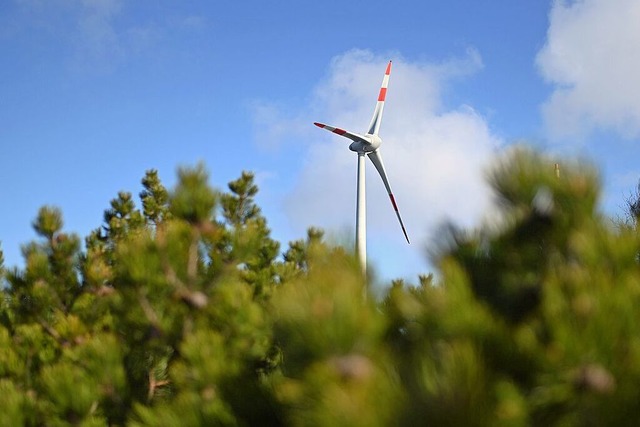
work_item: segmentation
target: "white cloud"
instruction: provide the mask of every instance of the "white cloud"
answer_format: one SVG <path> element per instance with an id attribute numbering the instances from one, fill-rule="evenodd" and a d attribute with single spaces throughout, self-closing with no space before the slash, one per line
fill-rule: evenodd
<path id="1" fill-rule="evenodd" d="M 79 53 L 83 60 L 89 59 L 96 60 L 118 61 L 124 56 L 124 48 L 121 41 L 121 36 L 115 27 L 113 22 L 115 17 L 121 12 L 121 4 L 120 0 L 82 0 L 80 6 L 80 10 L 78 18 L 78 25 L 79 37 L 76 41 Z"/>
<path id="2" fill-rule="evenodd" d="M 90 67 L 97 67 L 111 69 L 125 57 L 128 46 L 125 37 L 127 33 L 126 29 L 118 28 L 116 21 L 122 12 L 123 6 L 122 0 L 13 0 L 19 7 L 19 11 L 14 19 L 24 19 L 22 26 L 30 30 L 43 31 L 46 36 L 59 41 L 72 47 L 73 56 L 72 60 L 75 67 L 83 69 Z"/>
<path id="3" fill-rule="evenodd" d="M 640 2 L 636 0 L 584 0 L 576 1 L 556 0 L 552 6 L 546 44 L 537 55 L 537 63 L 544 78 L 556 86 L 554 91 L 543 107 L 543 114 L 551 137 L 556 138 L 586 135 L 596 129 L 612 130 L 627 138 L 640 137 L 640 86 L 637 81 L 640 73 Z"/>
<path id="4" fill-rule="evenodd" d="M 490 204 L 490 191 L 484 179 L 486 167 L 500 141 L 491 131 L 484 118 L 468 105 L 445 112 L 441 96 L 442 89 L 451 80 L 477 71 L 482 65 L 478 53 L 470 50 L 466 56 L 437 64 L 406 61 L 401 58 L 394 58 L 389 88 L 380 135 L 383 139 L 382 153 L 389 178 L 405 224 L 412 240 L 411 252 L 421 256 L 425 241 L 445 217 L 463 225 L 475 225 Z M 379 87 L 388 59 L 365 51 L 352 51 L 333 59 L 328 75 L 313 94 L 309 109 L 314 115 L 297 118 L 307 127 L 297 127 L 295 138 L 298 142 L 302 139 L 306 148 L 295 186 L 284 202 L 286 212 L 299 233 L 312 224 L 334 231 L 354 228 L 357 155 L 347 149 L 350 141 L 314 127 L 313 120 L 364 133 L 373 112 Z M 372 244 L 384 245 L 385 249 L 406 247 L 402 233 L 383 185 L 372 164 L 367 160 L 367 200 L 369 239 Z M 296 120 L 291 118 L 278 122 L 278 113 L 268 108 L 256 111 L 274 120 L 272 136 L 283 126 Z M 260 127 L 266 126 L 267 121 L 261 120 Z"/>
<path id="5" fill-rule="evenodd" d="M 170 37 L 175 37 L 175 33 L 195 33 L 200 31 L 207 25 L 204 17 L 193 15 L 184 16 L 178 13 L 174 14 L 170 13 L 159 15 L 153 5 L 147 7 L 120 0 L 13 0 L 17 7 L 13 20 L 21 23 L 19 27 L 25 32 L 34 30 L 43 31 L 46 36 L 58 40 L 63 47 L 70 46 L 70 62 L 74 69 L 84 71 L 112 71 L 133 57 L 153 50 Z M 131 20 L 131 13 L 142 16 L 143 19 Z M 14 36 L 18 31 L 14 29 L 10 33 L 5 32 Z"/>
<path id="6" fill-rule="evenodd" d="M 254 129 L 254 139 L 259 146 L 268 150 L 276 150 L 282 148 L 283 145 L 291 141 L 293 137 L 301 137 L 305 135 L 309 129 L 309 120 L 305 120 L 298 115 L 293 114 L 287 110 L 284 105 L 279 105 L 261 100 L 255 100 L 250 103 L 249 108 L 251 112 Z"/>

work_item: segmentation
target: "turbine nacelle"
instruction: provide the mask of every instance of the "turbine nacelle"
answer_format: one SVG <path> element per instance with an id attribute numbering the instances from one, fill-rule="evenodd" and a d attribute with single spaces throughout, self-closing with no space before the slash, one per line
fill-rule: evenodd
<path id="1" fill-rule="evenodd" d="M 362 140 L 358 140 L 353 142 L 349 145 L 349 150 L 359 153 L 368 153 L 376 151 L 380 146 L 382 142 L 381 138 L 377 135 L 368 134 L 361 136 Z"/>

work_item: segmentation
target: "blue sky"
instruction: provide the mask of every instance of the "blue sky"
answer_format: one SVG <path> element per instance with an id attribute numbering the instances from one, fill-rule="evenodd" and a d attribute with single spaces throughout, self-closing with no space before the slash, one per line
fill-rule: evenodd
<path id="1" fill-rule="evenodd" d="M 368 125 L 387 60 L 394 60 L 381 132 L 386 168 L 413 245 L 406 245 L 380 180 L 368 164 L 368 255 L 380 278 L 414 277 L 430 270 L 424 250 L 444 220 L 473 227 L 490 211 L 491 195 L 482 178 L 493 158 L 516 142 L 525 141 L 547 152 L 591 158 L 600 168 L 605 188 L 602 209 L 617 215 L 640 176 L 640 83 L 640 0 L 524 1 L 497 0 L 308 2 L 108 0 L 6 0 L 0 3 L 0 238 L 7 265 L 21 265 L 20 245 L 34 238 L 31 223 L 41 205 L 56 205 L 64 211 L 65 229 L 83 235 L 102 224 L 102 213 L 120 189 L 138 194 L 145 169 L 156 168 L 167 187 L 174 184 L 176 167 L 205 161 L 214 187 L 223 188 L 243 170 L 255 171 L 261 191 L 258 198 L 276 239 L 284 243 L 304 236 L 307 226 L 321 226 L 337 241 L 350 242 L 354 232 L 356 156 L 348 150 L 344 141 L 311 125 L 316 120 L 360 132 Z"/>

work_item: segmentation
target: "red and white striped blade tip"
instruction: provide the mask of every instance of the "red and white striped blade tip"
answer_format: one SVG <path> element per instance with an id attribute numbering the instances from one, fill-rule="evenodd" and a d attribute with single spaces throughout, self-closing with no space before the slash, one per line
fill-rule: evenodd
<path id="1" fill-rule="evenodd" d="M 362 138 L 357 137 L 357 135 L 352 134 L 344 129 L 338 128 L 320 123 L 314 122 L 315 125 L 321 128 L 331 132 L 338 135 L 347 137 L 353 140 L 360 139 Z"/>
<path id="2" fill-rule="evenodd" d="M 408 244 L 410 244 L 410 241 L 404 225 L 398 208 L 396 203 L 395 198 L 392 193 L 389 193 L 389 195 L 391 202 L 396 214 L 398 219 L 405 238 Z"/>

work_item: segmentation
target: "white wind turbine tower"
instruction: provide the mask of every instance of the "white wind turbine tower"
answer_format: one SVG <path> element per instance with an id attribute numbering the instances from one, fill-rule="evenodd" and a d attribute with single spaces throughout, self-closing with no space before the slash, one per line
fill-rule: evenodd
<path id="1" fill-rule="evenodd" d="M 366 273 L 366 206 L 365 183 L 365 156 L 369 157 L 377 170 L 385 186 L 405 237 L 409 244 L 409 239 L 392 192 L 384 166 L 380 150 L 382 141 L 378 134 L 381 122 L 384 105 L 391 69 L 391 60 L 386 69 L 373 115 L 366 134 L 359 134 L 316 122 L 315 125 L 351 140 L 352 142 L 349 146 L 350 150 L 356 152 L 358 156 L 356 224 L 356 251 L 363 273 Z"/>

